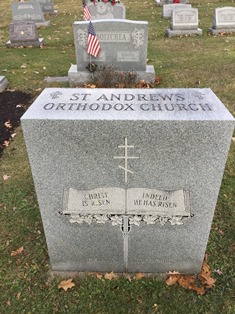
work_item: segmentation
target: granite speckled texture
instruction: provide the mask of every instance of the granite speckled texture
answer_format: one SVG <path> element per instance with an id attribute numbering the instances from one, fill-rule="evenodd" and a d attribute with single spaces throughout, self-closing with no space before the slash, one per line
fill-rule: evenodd
<path id="1" fill-rule="evenodd" d="M 48 88 L 38 97 L 21 119 L 26 144 L 44 227 L 52 269 L 59 271 L 75 271 L 156 272 L 179 271 L 183 273 L 196 273 L 200 271 L 206 247 L 234 125 L 234 118 L 210 89 L 76 89 Z M 164 191 L 188 190 L 191 216 L 181 224 L 167 223 L 160 219 L 160 223 L 148 224 L 134 215 L 122 217 L 122 222 L 118 224 L 118 216 L 104 223 L 98 223 L 88 217 L 86 222 L 72 223 L 69 216 L 63 213 L 63 197 L 65 189 L 90 190 L 101 188 L 121 188 L 127 190 L 133 188 L 154 189 Z M 126 168 L 124 159 L 113 158 L 124 155 L 130 157 L 134 156 L 139 158 L 128 159 Z M 126 183 L 123 170 L 128 168 Z"/>

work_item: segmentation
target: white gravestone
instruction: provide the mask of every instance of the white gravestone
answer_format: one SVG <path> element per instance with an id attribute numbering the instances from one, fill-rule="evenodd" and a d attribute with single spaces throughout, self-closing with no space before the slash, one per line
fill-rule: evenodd
<path id="1" fill-rule="evenodd" d="M 181 36 L 188 35 L 186 36 L 198 35 L 202 35 L 202 29 L 198 28 L 198 9 L 190 8 L 184 8 L 182 9 L 174 9 L 172 12 L 170 27 L 171 28 L 166 30 L 166 34 L 168 37 Z"/>
<path id="2" fill-rule="evenodd" d="M 163 17 L 166 18 L 170 18 L 173 10 L 178 9 L 185 9 L 193 7 L 190 5 L 192 4 L 182 4 L 178 3 L 176 4 L 169 4 L 163 5 Z"/>
<path id="3" fill-rule="evenodd" d="M 221 8 L 216 8 L 215 10 L 212 28 L 209 28 L 208 31 L 214 35 L 217 35 L 221 33 L 234 33 L 235 31 L 235 7 L 225 7 Z"/>
<path id="4" fill-rule="evenodd" d="M 153 273 L 157 272 L 178 271 L 182 273 L 200 273 L 228 152 L 234 127 L 234 118 L 210 89 L 96 89 L 48 88 L 38 97 L 21 119 L 26 144 L 44 227 L 52 269 L 59 271 L 148 272 Z"/>

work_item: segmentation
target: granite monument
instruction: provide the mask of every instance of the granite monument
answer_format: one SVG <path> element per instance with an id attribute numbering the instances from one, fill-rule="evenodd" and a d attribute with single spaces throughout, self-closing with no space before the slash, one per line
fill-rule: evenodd
<path id="1" fill-rule="evenodd" d="M 105 2 L 107 3 L 100 1 L 102 2 L 96 2 L 95 6 L 94 3 L 87 3 L 87 6 L 90 12 L 91 16 L 91 20 L 100 19 L 125 19 L 126 13 L 125 5 L 121 3 L 117 3 L 114 5 L 113 5 L 109 2 Z"/>
<path id="2" fill-rule="evenodd" d="M 235 7 L 224 7 L 220 8 L 216 8 L 215 11 L 214 15 L 212 28 L 209 28 L 208 31 L 213 35 L 217 35 L 223 33 L 235 33 Z"/>
<path id="3" fill-rule="evenodd" d="M 171 19 L 170 28 L 166 30 L 166 33 L 167 37 L 181 36 L 185 36 L 202 35 L 202 29 L 198 28 L 198 9 L 192 8 L 180 8 L 178 9 L 174 9 L 172 12 Z"/>
<path id="4" fill-rule="evenodd" d="M 116 70 L 127 72 L 135 72 L 137 76 L 137 80 L 143 79 L 149 82 L 153 82 L 155 78 L 155 72 L 152 65 L 146 65 L 148 41 L 148 21 L 134 21 L 122 19 L 107 19 L 105 20 L 94 20 L 93 25 L 100 44 L 101 48 L 98 58 L 92 57 L 88 54 L 86 49 L 87 45 L 88 31 L 88 21 L 84 21 L 74 22 L 74 38 L 76 54 L 76 65 L 71 66 L 68 73 L 69 83 L 71 87 L 76 86 L 76 84 L 92 80 L 92 73 L 87 70 L 89 64 L 93 63 L 100 67 L 104 66 L 109 67 L 113 67 L 113 70 L 118 69 Z"/>
<path id="5" fill-rule="evenodd" d="M 25 2 L 12 2 L 12 21 L 14 22 L 29 21 L 35 22 L 38 28 L 39 27 L 44 26 L 48 26 L 50 23 L 50 21 L 46 21 L 45 19 L 39 3 L 34 1 L 31 2 L 29 1 Z"/>
<path id="6" fill-rule="evenodd" d="M 211 89 L 100 89 L 46 88 L 21 118 L 22 126 L 44 227 L 52 269 L 58 271 L 144 272 L 157 273 L 172 271 L 191 274 L 200 272 L 204 256 L 234 126 L 234 119 Z"/>
<path id="7" fill-rule="evenodd" d="M 8 48 L 29 47 L 42 47 L 44 43 L 44 39 L 43 38 L 39 38 L 38 35 L 37 28 L 35 23 L 31 21 L 22 21 L 20 22 L 15 22 L 11 23 L 9 27 L 10 39 L 11 40 L 7 41 L 6 45 Z"/>

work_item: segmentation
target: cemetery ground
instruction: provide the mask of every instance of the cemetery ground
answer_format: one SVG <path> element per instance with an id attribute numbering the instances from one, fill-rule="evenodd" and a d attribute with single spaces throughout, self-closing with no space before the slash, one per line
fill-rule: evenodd
<path id="1" fill-rule="evenodd" d="M 34 188 L 18 115 L 21 115 L 45 87 L 68 87 L 67 83 L 45 83 L 44 78 L 48 76 L 66 76 L 70 65 L 75 62 L 72 22 L 82 19 L 82 9 L 76 0 L 54 0 L 54 6 L 60 13 L 56 16 L 46 17 L 52 21 L 49 27 L 39 29 L 39 36 L 44 38 L 46 45 L 42 48 L 7 49 L 4 45 L 9 38 L 8 27 L 11 20 L 11 9 L 9 1 L 2 0 L 0 6 L 0 75 L 5 76 L 9 82 L 8 91 L 1 96 L 4 101 L 0 103 L 0 129 L 14 134 L 3 150 L 0 163 L 0 215 L 1 221 L 0 236 L 0 313 L 163 313 L 205 313 L 209 314 L 220 313 L 231 314 L 235 312 L 235 233 L 234 229 L 235 215 L 234 207 L 235 203 L 235 144 L 231 144 L 206 253 L 207 260 L 212 276 L 216 281 L 213 288 L 207 290 L 202 296 L 189 289 L 189 285 L 184 289 L 178 285 L 167 286 L 163 277 L 145 277 L 141 274 L 122 274 L 117 279 L 115 274 L 90 274 L 72 277 L 72 274 L 65 277 L 51 276 L 46 244 Z M 156 75 L 160 78 L 160 82 L 156 87 L 166 88 L 183 87 L 211 88 L 234 116 L 235 114 L 234 96 L 235 92 L 234 74 L 235 70 L 235 35 L 225 34 L 215 37 L 207 35 L 207 28 L 211 27 L 215 7 L 235 5 L 233 1 L 205 0 L 191 1 L 192 6 L 199 9 L 199 26 L 203 31 L 203 35 L 198 37 L 166 38 L 164 34 L 171 21 L 162 18 L 162 8 L 156 6 L 154 0 L 126 1 L 127 19 L 149 21 L 148 63 L 154 65 Z M 73 284 L 68 284 L 69 289 L 58 288 L 60 281 L 71 278 Z M 13 97 L 13 92 L 17 94 L 17 99 Z M 25 99 L 19 99 L 24 94 Z"/>

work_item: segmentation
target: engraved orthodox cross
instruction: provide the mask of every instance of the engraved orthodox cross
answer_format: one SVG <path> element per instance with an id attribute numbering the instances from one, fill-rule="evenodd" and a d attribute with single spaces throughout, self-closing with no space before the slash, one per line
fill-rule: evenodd
<path id="1" fill-rule="evenodd" d="M 118 167 L 123 170 L 124 170 L 124 174 L 125 182 L 126 184 L 127 182 L 128 176 L 127 178 L 128 173 L 132 173 L 133 175 L 133 171 L 129 170 L 128 167 L 128 160 L 131 159 L 139 159 L 139 157 L 132 156 L 128 156 L 128 148 L 134 148 L 134 146 L 132 145 L 128 145 L 126 136 L 124 139 L 125 140 L 125 144 L 123 145 L 118 145 L 118 148 L 124 148 L 124 156 L 115 156 L 112 158 L 117 159 L 124 159 L 124 167 L 119 165 Z"/>

